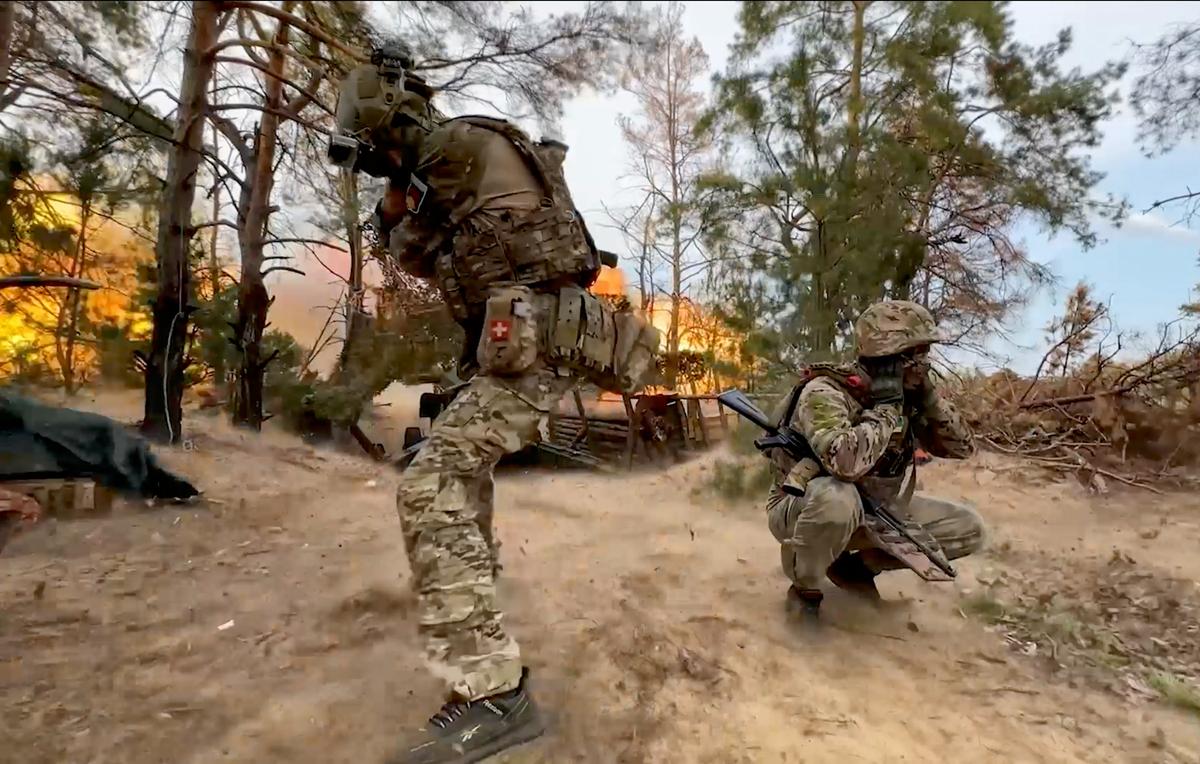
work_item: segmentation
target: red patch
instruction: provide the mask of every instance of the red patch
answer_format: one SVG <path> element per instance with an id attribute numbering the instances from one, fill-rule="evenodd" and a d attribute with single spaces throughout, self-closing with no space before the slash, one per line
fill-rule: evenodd
<path id="1" fill-rule="evenodd" d="M 406 205 L 408 210 L 415 213 L 419 211 L 428 192 L 428 186 L 414 175 L 410 175 L 410 183 L 406 190 Z"/>
<path id="2" fill-rule="evenodd" d="M 863 380 L 857 375 L 851 375 L 847 377 L 847 382 L 850 386 L 858 388 L 863 386 Z"/>
<path id="3" fill-rule="evenodd" d="M 509 339 L 511 330 L 511 322 L 506 320 L 501 320 L 497 319 L 490 322 L 489 329 L 489 335 L 492 341 L 499 342 L 507 341 Z"/>

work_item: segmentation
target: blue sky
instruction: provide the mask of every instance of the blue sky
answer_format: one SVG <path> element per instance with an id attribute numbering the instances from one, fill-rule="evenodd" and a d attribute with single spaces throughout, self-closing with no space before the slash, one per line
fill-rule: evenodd
<path id="1" fill-rule="evenodd" d="M 1154 200 L 1182 192 L 1189 183 L 1200 186 L 1200 178 L 1193 177 L 1200 166 L 1200 143 L 1186 144 L 1165 156 L 1147 160 L 1135 145 L 1136 123 L 1125 105 L 1105 129 L 1105 139 L 1093 155 L 1094 166 L 1107 175 L 1097 190 L 1126 196 L 1132 204 L 1131 219 L 1122 229 L 1100 228 L 1102 243 L 1085 253 L 1068 237 L 1049 238 L 1033 225 L 1021 226 L 1018 236 L 1035 259 L 1051 266 L 1060 283 L 1052 292 L 1040 295 L 1009 329 L 1024 348 L 998 343 L 994 349 L 1011 359 L 1012 367 L 1029 371 L 1041 356 L 1041 328 L 1061 306 L 1065 294 L 1080 278 L 1091 282 L 1098 297 L 1111 300 L 1113 312 L 1122 329 L 1153 332 L 1158 323 L 1174 318 L 1200 278 L 1200 232 L 1173 225 L 1172 211 L 1141 214 Z M 1011 5 L 1016 37 L 1030 44 L 1049 42 L 1062 27 L 1072 27 L 1075 42 L 1066 63 L 1092 70 L 1107 60 L 1122 59 L 1129 54 L 1131 40 L 1147 43 L 1166 31 L 1171 24 L 1200 18 L 1200 3 L 1183 2 L 1100 3 L 1068 2 L 1022 2 Z M 635 109 L 629 97 L 585 94 L 568 103 L 559 136 L 572 147 L 565 166 L 573 194 L 602 247 L 625 252 L 619 235 L 602 227 L 601 201 L 612 207 L 630 201 L 629 181 L 622 178 L 628 158 L 616 124 L 619 115 Z M 703 44 L 715 71 L 723 67 L 737 27 L 735 2 L 686 3 L 685 25 Z M 580 2 L 543 3 L 541 10 L 577 8 Z"/>

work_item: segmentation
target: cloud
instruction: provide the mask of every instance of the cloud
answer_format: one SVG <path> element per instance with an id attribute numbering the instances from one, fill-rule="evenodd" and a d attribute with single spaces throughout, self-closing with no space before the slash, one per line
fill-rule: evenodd
<path id="1" fill-rule="evenodd" d="M 1173 222 L 1156 213 L 1141 213 L 1130 216 L 1122 227 L 1138 233 L 1161 238 L 1168 238 L 1183 241 L 1200 242 L 1200 231 L 1188 228 L 1181 222 Z"/>

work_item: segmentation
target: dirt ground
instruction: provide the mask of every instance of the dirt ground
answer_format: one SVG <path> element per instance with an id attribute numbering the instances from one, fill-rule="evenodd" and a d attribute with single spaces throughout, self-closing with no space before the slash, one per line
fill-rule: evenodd
<path id="1" fill-rule="evenodd" d="M 504 567 L 501 588 L 508 621 L 533 669 L 535 696 L 553 718 L 549 735 L 502 760 L 513 762 L 1160 762 L 1200 762 L 1200 716 L 1142 692 L 1115 692 L 1090 663 L 1067 660 L 1065 648 L 1050 657 L 1013 609 L 979 617 L 981 597 L 1048 603 L 1109 612 L 1113 553 L 1139 580 L 1172 581 L 1172 595 L 1137 600 L 1142 631 L 1185 658 L 1200 574 L 1200 497 L 1132 492 L 1096 497 L 1069 483 L 1044 484 L 1011 462 L 984 455 L 963 466 L 937 462 L 922 473 L 923 490 L 976 503 L 992 526 L 991 552 L 962 562 L 955 584 L 925 584 L 907 572 L 888 574 L 880 587 L 895 604 L 880 614 L 832 592 L 826 601 L 829 626 L 820 638 L 799 634 L 786 621 L 777 552 L 757 500 L 721 501 L 701 489 L 720 454 L 711 454 L 663 473 L 610 477 L 581 473 L 507 473 L 498 477 L 496 514 Z M 209 500 L 192 506 L 120 504 L 109 517 L 46 523 L 11 543 L 0 560 L 0 761 L 30 763 L 376 762 L 440 703 L 435 682 L 421 664 L 393 495 L 397 476 L 386 466 L 307 446 L 284 434 L 246 435 L 202 414 L 188 414 L 189 448 L 164 452 L 165 461 L 200 484 Z M 74 403 L 129 420 L 139 413 L 131 398 Z"/>

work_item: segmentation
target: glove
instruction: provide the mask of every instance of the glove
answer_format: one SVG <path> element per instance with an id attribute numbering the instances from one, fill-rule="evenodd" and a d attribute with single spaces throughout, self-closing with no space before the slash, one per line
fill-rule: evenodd
<path id="1" fill-rule="evenodd" d="M 906 386 L 904 392 L 904 399 L 906 406 L 915 411 L 922 411 L 927 408 L 932 388 L 927 377 L 918 386 Z"/>
<path id="2" fill-rule="evenodd" d="M 783 493 L 793 496 L 803 496 L 809 482 L 820 474 L 821 469 L 818 463 L 812 459 L 802 459 L 793 466 L 786 476 L 781 486 Z"/>
<path id="3" fill-rule="evenodd" d="M 898 361 L 886 364 L 877 369 L 871 378 L 870 391 L 873 405 L 893 404 L 898 405 L 904 401 L 903 370 Z"/>

